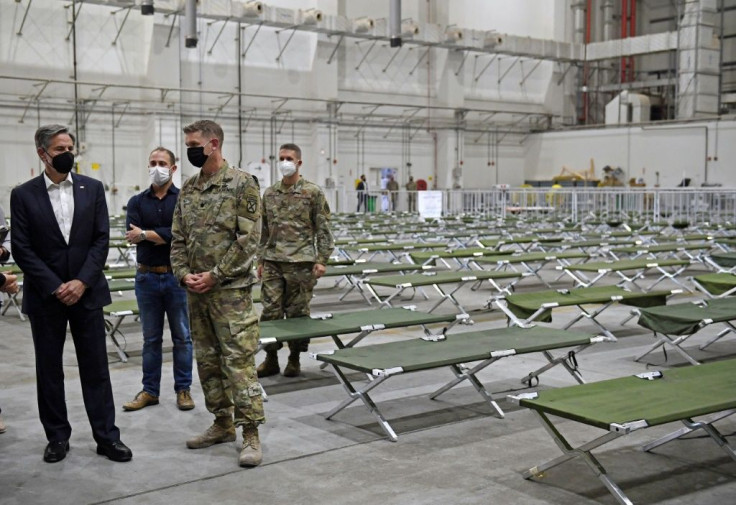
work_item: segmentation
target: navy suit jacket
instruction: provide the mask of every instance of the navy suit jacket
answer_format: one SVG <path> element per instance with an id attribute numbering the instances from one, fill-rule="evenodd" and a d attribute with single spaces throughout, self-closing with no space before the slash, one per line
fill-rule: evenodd
<path id="1" fill-rule="evenodd" d="M 85 309 L 98 309 L 112 302 L 103 270 L 107 259 L 109 246 L 109 220 L 103 185 L 98 180 L 72 173 L 74 204 L 74 213 L 68 245 L 55 218 L 43 174 L 13 189 L 11 195 L 11 245 L 14 259 L 23 272 L 23 312 L 29 314 L 40 312 L 51 303 L 58 303 L 53 292 L 63 283 L 77 278 L 89 286 L 78 303 Z"/>

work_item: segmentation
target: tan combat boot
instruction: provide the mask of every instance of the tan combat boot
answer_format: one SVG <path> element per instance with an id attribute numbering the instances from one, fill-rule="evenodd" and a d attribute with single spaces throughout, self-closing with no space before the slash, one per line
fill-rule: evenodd
<path id="1" fill-rule="evenodd" d="M 298 352 L 289 354 L 288 361 L 283 373 L 284 377 L 295 377 L 299 376 L 300 372 L 300 357 Z"/>
<path id="2" fill-rule="evenodd" d="M 216 418 L 214 423 L 204 433 L 186 441 L 187 447 L 191 449 L 199 449 L 209 447 L 216 444 L 235 441 L 236 437 L 235 429 L 232 418 Z"/>
<path id="3" fill-rule="evenodd" d="M 130 401 L 123 404 L 123 409 L 126 411 L 134 411 L 139 410 L 147 406 L 160 404 L 158 397 L 152 395 L 145 391 L 141 391 L 136 395 L 134 399 Z"/>
<path id="4" fill-rule="evenodd" d="M 279 374 L 280 368 L 278 362 L 278 356 L 276 351 L 267 351 L 265 360 L 257 367 L 257 375 L 259 378 L 271 376 Z"/>
<path id="5" fill-rule="evenodd" d="M 242 449 L 239 456 L 239 466 L 244 467 L 252 467 L 260 465 L 262 461 L 262 451 L 257 426 L 243 426 L 243 442 Z"/>

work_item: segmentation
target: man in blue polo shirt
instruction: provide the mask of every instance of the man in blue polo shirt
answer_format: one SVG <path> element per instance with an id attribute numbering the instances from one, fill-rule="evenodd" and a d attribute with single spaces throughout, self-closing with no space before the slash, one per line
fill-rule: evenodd
<path id="1" fill-rule="evenodd" d="M 173 343 L 174 388 L 177 398 L 177 407 L 181 410 L 190 410 L 195 407 L 190 392 L 192 377 L 192 345 L 188 319 L 186 290 L 180 286 L 172 271 L 170 260 L 171 232 L 174 211 L 180 190 L 173 185 L 173 174 L 177 168 L 174 154 L 166 148 L 158 147 L 149 154 L 149 176 L 151 185 L 141 193 L 132 197 L 128 203 L 126 221 L 126 239 L 137 246 L 137 269 L 135 281 L 135 291 L 140 313 L 144 341 L 142 354 L 143 388 L 133 400 L 122 405 L 124 410 L 133 411 L 159 403 L 160 384 L 162 363 L 162 342 L 165 314 L 167 317 Z"/>

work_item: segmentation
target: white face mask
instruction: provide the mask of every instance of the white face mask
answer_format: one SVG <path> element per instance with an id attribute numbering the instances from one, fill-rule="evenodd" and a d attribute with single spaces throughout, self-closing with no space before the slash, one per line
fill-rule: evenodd
<path id="1" fill-rule="evenodd" d="M 149 167 L 149 176 L 151 183 L 157 186 L 163 186 L 170 180 L 172 175 L 170 167 Z"/>
<path id="2" fill-rule="evenodd" d="M 285 160 L 278 163 L 278 167 L 283 177 L 289 177 L 295 174 L 297 169 L 295 162 Z"/>

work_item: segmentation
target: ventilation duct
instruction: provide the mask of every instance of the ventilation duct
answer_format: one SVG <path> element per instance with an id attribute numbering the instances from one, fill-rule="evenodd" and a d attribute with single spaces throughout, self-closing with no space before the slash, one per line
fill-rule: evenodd
<path id="1" fill-rule="evenodd" d="M 651 101 L 649 96 L 640 94 L 623 91 L 606 105 L 605 110 L 605 124 L 620 124 L 650 122 L 651 118 Z"/>
<path id="2" fill-rule="evenodd" d="M 196 0 L 186 0 L 185 9 L 185 47 L 190 48 L 196 48 L 198 42 L 197 29 L 197 13 Z"/>
<path id="3" fill-rule="evenodd" d="M 389 31 L 390 47 L 400 47 L 402 44 L 401 32 L 402 27 L 401 16 L 401 0 L 390 0 L 389 23 Z"/>

